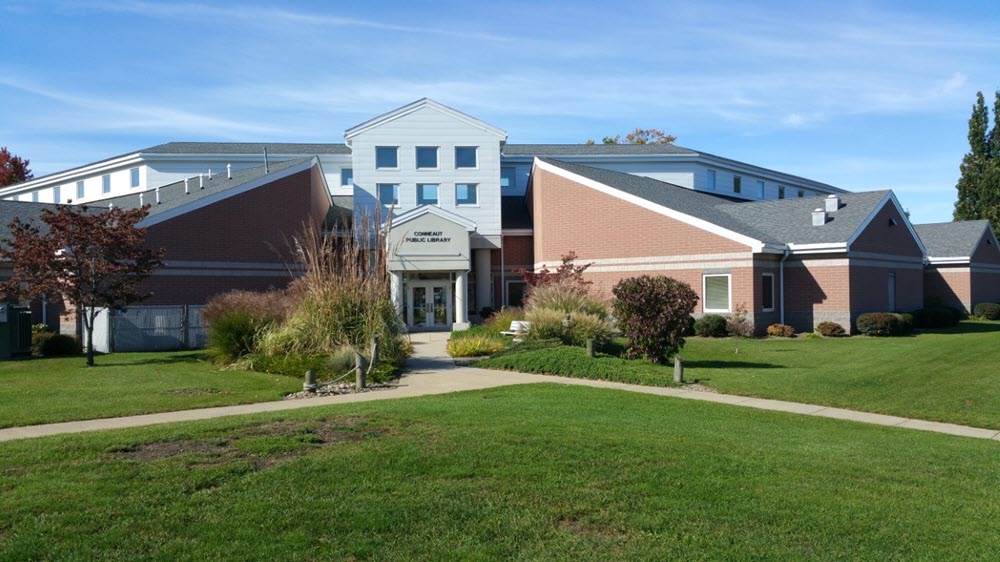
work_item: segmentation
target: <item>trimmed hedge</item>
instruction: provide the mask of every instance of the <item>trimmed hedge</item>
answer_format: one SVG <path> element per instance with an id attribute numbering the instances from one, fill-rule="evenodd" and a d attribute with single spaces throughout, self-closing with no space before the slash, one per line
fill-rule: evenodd
<path id="1" fill-rule="evenodd" d="M 934 329 L 945 328 L 955 327 L 963 317 L 963 313 L 956 309 L 944 306 L 932 306 L 926 308 L 917 310 L 912 313 L 915 326 L 922 328 Z"/>
<path id="2" fill-rule="evenodd" d="M 979 303 L 974 308 L 974 315 L 989 320 L 996 320 L 1000 319 L 1000 303 Z"/>
<path id="3" fill-rule="evenodd" d="M 838 323 L 830 321 L 824 321 L 817 325 L 816 332 L 825 337 L 840 337 L 846 335 L 846 330 Z"/>
<path id="4" fill-rule="evenodd" d="M 702 337 L 727 337 L 726 319 L 724 316 L 713 314 L 706 314 L 696 320 L 694 326 L 695 334 Z"/>
<path id="5" fill-rule="evenodd" d="M 39 353 L 44 357 L 61 357 L 76 356 L 82 354 L 82 346 L 78 339 L 69 335 L 53 333 L 43 333 L 36 336 L 47 336 L 39 344 Z M 35 343 L 33 337 L 33 345 Z"/>
<path id="6" fill-rule="evenodd" d="M 779 323 L 775 323 L 767 327 L 767 335 L 774 337 L 792 337 L 795 333 L 795 329 L 791 326 Z"/>
<path id="7" fill-rule="evenodd" d="M 697 293 L 687 284 L 665 276 L 644 276 L 620 280 L 611 291 L 615 297 L 614 311 L 622 331 L 628 339 L 627 354 L 630 359 L 642 357 L 656 363 L 666 362 L 670 355 L 676 353 L 685 344 L 684 335 L 690 324 L 690 317 L 698 302 Z"/>
<path id="8" fill-rule="evenodd" d="M 902 335 L 904 331 L 904 322 L 901 316 L 897 314 L 885 312 L 861 313 L 856 322 L 857 328 L 859 332 L 865 335 L 877 337 L 886 337 Z"/>

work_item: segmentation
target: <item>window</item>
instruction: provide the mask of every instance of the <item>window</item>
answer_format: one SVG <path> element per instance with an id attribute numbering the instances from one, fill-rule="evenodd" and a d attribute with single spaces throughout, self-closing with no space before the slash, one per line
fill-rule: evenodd
<path id="1" fill-rule="evenodd" d="M 417 184 L 417 205 L 438 205 L 438 184 Z"/>
<path id="2" fill-rule="evenodd" d="M 397 184 L 378 184 L 377 188 L 378 192 L 379 203 L 385 206 L 398 205 L 399 185 Z"/>
<path id="3" fill-rule="evenodd" d="M 741 193 L 741 185 L 742 181 L 740 176 L 734 176 L 733 181 L 733 192 L 737 194 Z"/>
<path id="4" fill-rule="evenodd" d="M 469 183 L 460 183 L 456 185 L 456 205 L 474 205 L 478 204 L 477 189 L 477 184 Z"/>
<path id="5" fill-rule="evenodd" d="M 36 191 L 35 191 L 31 193 L 31 198 L 32 202 L 36 202 L 36 204 L 39 200 L 39 193 Z"/>
<path id="6" fill-rule="evenodd" d="M 139 187 L 140 183 L 140 179 L 139 168 L 134 168 L 130 170 L 130 187 L 135 188 Z"/>
<path id="7" fill-rule="evenodd" d="M 784 199 L 785 197 L 785 187 L 783 186 L 779 186 L 778 189 L 778 199 Z"/>
<path id="8" fill-rule="evenodd" d="M 102 175 L 102 193 L 106 194 L 111 192 L 111 186 L 110 175 Z"/>
<path id="9" fill-rule="evenodd" d="M 354 182 L 353 181 L 353 168 L 341 168 L 341 186 L 352 186 Z"/>
<path id="10" fill-rule="evenodd" d="M 703 275 L 703 311 L 707 313 L 721 313 L 730 312 L 730 286 L 731 274 Z"/>
<path id="11" fill-rule="evenodd" d="M 765 197 L 765 182 L 762 180 L 758 180 L 757 185 L 758 197 L 762 199 Z"/>
<path id="12" fill-rule="evenodd" d="M 770 273 L 765 273 L 762 277 L 761 289 L 762 293 L 761 295 L 762 309 L 764 311 L 774 311 L 774 275 Z"/>
<path id="13" fill-rule="evenodd" d="M 805 192 L 802 190 L 798 190 L 797 197 L 802 198 L 805 196 Z"/>
<path id="14" fill-rule="evenodd" d="M 707 189 L 713 190 L 716 189 L 716 170 L 707 170 L 707 181 L 706 185 Z"/>
<path id="15" fill-rule="evenodd" d="M 513 189 L 517 187 L 516 183 L 517 169 L 513 167 L 501 167 L 501 182 L 500 184 L 502 189 L 506 188 Z"/>
<path id="16" fill-rule="evenodd" d="M 395 146 L 389 147 L 380 146 L 376 148 L 376 168 L 387 168 L 391 169 L 398 168 L 398 147 Z"/>
<path id="17" fill-rule="evenodd" d="M 53 202 L 57 204 L 61 202 L 61 186 L 56 186 L 53 190 Z"/>
<path id="18" fill-rule="evenodd" d="M 521 307 L 523 304 L 526 285 L 523 281 L 507 281 L 507 306 L 516 307 Z"/>
<path id="19" fill-rule="evenodd" d="M 419 169 L 434 169 L 438 168 L 438 147 L 416 147 L 416 167 Z"/>
<path id="20" fill-rule="evenodd" d="M 83 181 L 76 181 L 76 195 L 77 199 L 83 199 L 85 196 L 85 189 Z"/>
<path id="21" fill-rule="evenodd" d="M 455 147 L 455 168 L 475 168 L 478 166 L 477 157 L 477 147 Z"/>

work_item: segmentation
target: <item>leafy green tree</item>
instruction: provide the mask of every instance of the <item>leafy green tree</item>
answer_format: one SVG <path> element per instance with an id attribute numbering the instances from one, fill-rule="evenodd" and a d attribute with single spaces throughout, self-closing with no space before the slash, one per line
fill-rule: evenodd
<path id="1" fill-rule="evenodd" d="M 956 187 L 958 193 L 953 216 L 955 220 L 990 220 L 995 230 L 1000 229 L 1000 91 L 996 91 L 993 112 L 993 125 L 990 129 L 989 113 L 983 94 L 979 92 L 969 120 L 968 138 L 970 150 L 963 158 L 960 168 L 961 174 Z"/>

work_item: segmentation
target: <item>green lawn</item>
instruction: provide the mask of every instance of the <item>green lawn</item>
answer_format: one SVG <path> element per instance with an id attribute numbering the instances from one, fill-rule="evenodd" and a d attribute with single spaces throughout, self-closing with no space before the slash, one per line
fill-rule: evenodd
<path id="1" fill-rule="evenodd" d="M 85 368 L 83 358 L 38 359 L 0 362 L 0 428 L 66 421 L 276 400 L 288 393 L 301 389 L 302 381 L 293 377 L 236 371 L 220 371 L 199 352 L 170 352 L 166 353 L 122 353 L 98 357 L 94 368 Z"/>
<path id="2" fill-rule="evenodd" d="M 415 399 L 397 400 L 0 444 L 0 560 L 688 560 L 993 560 L 1000 547 L 1000 443 L 607 390 L 556 385 L 530 385 Z"/>
<path id="3" fill-rule="evenodd" d="M 1000 429 L 1000 322 L 963 322 L 959 329 L 900 338 L 774 339 L 741 340 L 739 354 L 735 354 L 735 340 L 690 338 L 681 354 L 686 359 L 686 379 L 729 393 L 819 404 L 921 419 Z M 626 362 L 611 355 L 588 360 L 581 348 L 547 348 L 536 346 L 515 347 L 477 365 L 485 367 L 535 371 L 653 385 L 671 385 L 673 366 L 660 366 L 642 362 Z"/>

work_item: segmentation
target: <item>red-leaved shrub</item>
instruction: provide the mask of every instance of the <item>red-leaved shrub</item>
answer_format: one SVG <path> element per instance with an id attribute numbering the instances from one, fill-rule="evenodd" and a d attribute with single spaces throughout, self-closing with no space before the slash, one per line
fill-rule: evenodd
<path id="1" fill-rule="evenodd" d="M 689 319 L 698 301 L 698 296 L 688 284 L 663 276 L 645 276 L 625 279 L 616 284 L 612 291 L 615 297 L 614 310 L 619 327 L 628 339 L 627 355 L 631 358 L 644 357 L 656 363 L 663 363 L 684 345 L 684 335 L 689 325 Z"/>

